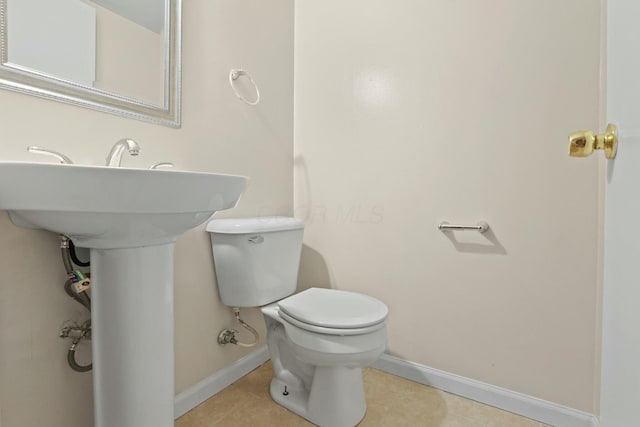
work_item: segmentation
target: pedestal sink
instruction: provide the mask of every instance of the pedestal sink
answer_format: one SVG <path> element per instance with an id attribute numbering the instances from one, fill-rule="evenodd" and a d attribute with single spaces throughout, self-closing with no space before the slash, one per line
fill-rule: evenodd
<path id="1" fill-rule="evenodd" d="M 95 427 L 173 427 L 174 375 L 173 314 L 173 250 L 175 240 L 184 232 L 203 223 L 217 211 L 234 207 L 246 186 L 247 178 L 240 176 L 167 170 L 150 170 L 38 163 L 0 162 L 0 210 L 7 210 L 13 223 L 22 227 L 45 229 L 69 236 L 77 246 L 90 248 L 92 272 L 92 315 Z"/>

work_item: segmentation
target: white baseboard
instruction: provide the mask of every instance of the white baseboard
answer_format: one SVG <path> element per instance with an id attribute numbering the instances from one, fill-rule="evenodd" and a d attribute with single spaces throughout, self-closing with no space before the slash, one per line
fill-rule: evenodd
<path id="1" fill-rule="evenodd" d="M 488 405 L 557 427 L 598 427 L 599 423 L 596 417 L 587 413 L 495 386 L 407 361 L 390 355 L 384 354 L 372 367 L 389 373 Z M 270 359 L 267 346 L 263 346 L 179 394 L 175 397 L 174 408 L 175 419 L 179 417 L 222 390 Z"/>
<path id="2" fill-rule="evenodd" d="M 598 427 L 598 420 L 594 415 L 505 389 L 407 361 L 390 355 L 384 354 L 372 367 L 389 373 L 488 405 L 532 419 L 546 424 L 558 427 Z"/>
<path id="3" fill-rule="evenodd" d="M 200 404 L 247 374 L 264 363 L 269 360 L 269 354 L 266 345 L 260 347 L 256 350 L 238 360 L 231 365 L 219 371 L 177 395 L 174 401 L 174 413 L 175 419 L 179 417 Z"/>

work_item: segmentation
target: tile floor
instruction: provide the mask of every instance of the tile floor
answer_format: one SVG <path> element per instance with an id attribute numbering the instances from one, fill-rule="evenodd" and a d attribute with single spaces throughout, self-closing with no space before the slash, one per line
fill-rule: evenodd
<path id="1" fill-rule="evenodd" d="M 365 368 L 363 374 L 368 410 L 359 427 L 404 427 L 549 427 L 538 422 L 522 417 L 454 395 L 370 368 Z M 273 402 L 269 395 L 269 385 L 272 375 L 271 364 L 267 362 L 235 383 L 176 420 L 175 427 L 273 427 L 314 426 L 311 423 Z"/>

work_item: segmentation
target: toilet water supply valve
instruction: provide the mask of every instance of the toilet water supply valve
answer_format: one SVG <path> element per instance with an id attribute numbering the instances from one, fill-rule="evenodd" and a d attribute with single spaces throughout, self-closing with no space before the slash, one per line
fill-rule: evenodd
<path id="1" fill-rule="evenodd" d="M 69 296 L 82 305 L 90 312 L 91 310 L 91 300 L 88 292 L 91 284 L 89 273 L 83 272 L 73 266 L 85 267 L 89 266 L 89 262 L 83 262 L 78 259 L 73 242 L 66 236 L 60 235 L 61 242 L 60 246 L 63 264 L 67 274 L 67 278 L 64 285 L 64 290 Z M 91 340 L 91 320 L 89 319 L 81 323 L 68 321 L 59 334 L 60 338 L 70 338 L 72 343 L 67 352 L 67 360 L 70 367 L 77 372 L 89 372 L 92 368 L 92 364 L 82 365 L 77 362 L 75 355 L 78 344 L 83 340 Z"/>
<path id="2" fill-rule="evenodd" d="M 253 347 L 258 343 L 259 339 L 259 334 L 255 329 L 245 322 L 240 318 L 240 309 L 234 306 L 233 310 L 235 319 L 240 325 L 246 329 L 252 334 L 254 338 L 253 342 L 249 343 L 244 343 L 237 340 L 236 336 L 239 332 L 234 329 L 224 329 L 219 333 L 217 342 L 222 345 L 230 344 L 234 344 L 243 347 Z"/>

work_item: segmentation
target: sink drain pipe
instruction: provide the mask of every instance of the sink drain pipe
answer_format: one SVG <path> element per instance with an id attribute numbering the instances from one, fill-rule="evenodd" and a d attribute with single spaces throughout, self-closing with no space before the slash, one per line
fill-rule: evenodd
<path id="1" fill-rule="evenodd" d="M 61 241 L 60 246 L 63 264 L 68 277 L 64 285 L 64 290 L 69 296 L 82 305 L 90 312 L 91 310 L 91 300 L 87 292 L 90 282 L 88 275 L 73 267 L 73 263 L 79 266 L 88 266 L 90 263 L 84 263 L 80 261 L 75 253 L 73 243 L 67 236 L 61 235 L 60 237 Z M 87 372 L 92 370 L 92 363 L 85 365 L 77 363 L 75 355 L 78 343 L 83 339 L 91 339 L 91 320 L 88 320 L 80 326 L 76 325 L 64 327 L 60 335 L 63 338 L 72 338 L 72 344 L 69 348 L 67 354 L 67 360 L 69 365 L 74 371 L 81 372 Z"/>
<path id="2" fill-rule="evenodd" d="M 241 319 L 240 314 L 240 308 L 234 306 L 233 310 L 235 319 L 243 327 L 249 331 L 253 336 L 253 341 L 249 343 L 241 342 L 237 340 L 236 335 L 239 331 L 232 329 L 226 329 L 222 330 L 218 336 L 218 343 L 222 345 L 231 343 L 239 346 L 247 348 L 254 347 L 258 342 L 260 337 L 258 332 L 252 327 L 247 323 Z"/>

